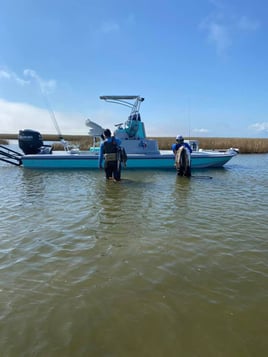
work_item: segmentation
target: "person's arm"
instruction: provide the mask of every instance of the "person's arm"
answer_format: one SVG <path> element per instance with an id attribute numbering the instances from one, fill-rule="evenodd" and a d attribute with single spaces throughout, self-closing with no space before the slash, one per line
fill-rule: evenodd
<path id="1" fill-rule="evenodd" d="M 115 139 L 118 146 L 122 145 L 121 144 L 121 140 L 117 138 Z"/>
<path id="2" fill-rule="evenodd" d="M 176 154 L 177 148 L 176 149 L 176 144 L 172 144 L 172 147 L 171 148 L 174 154 Z"/>
<path id="3" fill-rule="evenodd" d="M 102 142 L 100 146 L 99 157 L 98 164 L 99 168 L 103 168 L 102 167 L 103 158 L 104 154 L 103 152 L 104 146 Z"/>
<path id="4" fill-rule="evenodd" d="M 192 149 L 190 145 L 187 143 L 185 143 L 187 147 L 190 152 L 191 153 L 192 153 Z"/>

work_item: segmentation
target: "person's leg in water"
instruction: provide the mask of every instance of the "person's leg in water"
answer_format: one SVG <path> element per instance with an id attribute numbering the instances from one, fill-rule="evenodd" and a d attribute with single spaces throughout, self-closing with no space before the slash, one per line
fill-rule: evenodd
<path id="1" fill-rule="evenodd" d="M 107 180 L 111 180 L 113 175 L 113 167 L 110 162 L 107 162 L 105 166 L 105 170 L 106 178 Z"/>
<path id="2" fill-rule="evenodd" d="M 121 180 L 121 163 L 116 162 L 116 165 L 115 163 L 113 174 L 114 180 L 119 181 Z"/>
<path id="3" fill-rule="evenodd" d="M 191 166 L 188 165 L 186 168 L 184 175 L 184 176 L 189 177 L 191 177 Z"/>

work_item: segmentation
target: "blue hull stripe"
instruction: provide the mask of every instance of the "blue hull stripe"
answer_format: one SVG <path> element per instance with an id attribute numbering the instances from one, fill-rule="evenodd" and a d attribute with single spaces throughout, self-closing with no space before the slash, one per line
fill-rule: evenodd
<path id="1" fill-rule="evenodd" d="M 26 155 L 22 158 L 23 166 L 26 168 L 34 168 L 59 169 L 63 168 L 70 169 L 98 169 L 98 156 L 76 155 L 61 155 L 53 154 L 51 155 Z M 156 169 L 160 168 L 167 169 L 174 169 L 174 155 L 167 155 L 162 157 L 150 156 L 143 157 L 139 155 L 128 158 L 127 164 L 127 168 L 142 169 L 148 169 L 152 168 Z M 229 161 L 234 155 L 213 155 L 209 157 L 206 155 L 202 155 L 198 154 L 197 156 L 192 156 L 191 161 L 191 165 L 193 169 L 197 168 L 220 167 Z"/>

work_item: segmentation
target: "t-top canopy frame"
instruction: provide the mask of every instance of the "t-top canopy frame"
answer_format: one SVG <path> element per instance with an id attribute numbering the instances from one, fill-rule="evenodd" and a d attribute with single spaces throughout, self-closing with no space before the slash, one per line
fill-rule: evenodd
<path id="1" fill-rule="evenodd" d="M 140 96 L 136 95 L 115 95 L 117 96 L 111 95 L 106 95 L 104 96 L 100 96 L 100 99 L 111 103 L 120 104 L 131 108 L 131 115 L 135 113 L 139 113 L 140 105 L 144 100 L 144 98 Z M 128 100 L 134 100 L 134 103 L 128 102 Z"/>

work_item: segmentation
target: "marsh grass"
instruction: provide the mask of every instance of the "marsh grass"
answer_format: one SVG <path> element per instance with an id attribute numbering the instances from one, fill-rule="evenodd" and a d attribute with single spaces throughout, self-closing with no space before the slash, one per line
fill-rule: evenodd
<path id="1" fill-rule="evenodd" d="M 194 137 L 190 139 L 199 140 L 199 147 L 203 149 L 214 150 L 225 150 L 231 148 L 239 148 L 240 153 L 268 153 L 268 138 L 229 138 L 207 137 Z M 68 135 L 64 135 L 64 139 L 68 141 L 71 144 L 79 146 L 81 150 L 88 150 L 89 147 L 93 145 L 93 138 L 86 135 L 82 136 Z M 151 139 L 158 139 L 159 149 L 164 150 L 169 150 L 171 146 L 175 141 L 175 137 L 155 137 Z M 54 146 L 54 150 L 62 150 L 62 145 L 60 144 L 56 135 L 49 135 L 43 134 L 43 141 L 48 141 L 55 142 Z M 17 134 L 0 134 L 0 144 L 8 144 L 8 139 L 17 139 Z"/>
<path id="2" fill-rule="evenodd" d="M 260 138 L 262 139 L 254 138 L 212 138 L 214 137 L 200 138 L 196 137 L 190 139 L 199 140 L 199 147 L 203 149 L 214 150 L 226 150 L 230 148 L 238 148 L 240 151 L 240 153 L 268 153 L 268 138 Z M 92 138 L 88 137 L 80 136 L 82 137 L 75 137 L 65 138 L 73 144 L 79 145 L 81 150 L 87 150 L 93 143 Z M 158 140 L 159 148 L 161 150 L 170 150 L 172 145 L 176 140 L 172 137 L 155 137 L 151 139 L 155 139 Z"/>
<path id="3" fill-rule="evenodd" d="M 9 141 L 5 139 L 1 139 L 0 137 L 0 145 L 8 145 Z"/>
<path id="4" fill-rule="evenodd" d="M 238 148 L 240 151 L 240 153 L 268 153 L 268 138 L 259 138 L 261 139 L 255 138 L 199 138 L 199 145 L 201 148 L 208 149 L 216 150 L 221 149 Z"/>
<path id="5" fill-rule="evenodd" d="M 199 140 L 199 148 L 211 150 L 226 150 L 230 148 L 238 148 L 240 151 L 240 153 L 268 153 L 268 139 L 246 138 L 217 138 L 209 137 L 203 138 L 195 137 L 190 140 Z M 153 139 L 158 139 L 159 148 L 163 150 L 172 148 L 170 147 L 175 141 L 175 139 L 170 137 L 160 137 Z"/>

